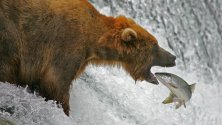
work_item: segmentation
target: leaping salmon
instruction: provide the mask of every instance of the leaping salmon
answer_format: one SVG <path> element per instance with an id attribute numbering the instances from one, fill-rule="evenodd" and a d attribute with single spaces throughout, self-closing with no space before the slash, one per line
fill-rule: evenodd
<path id="1" fill-rule="evenodd" d="M 177 102 L 176 109 L 178 109 L 183 104 L 186 109 L 186 105 L 185 103 L 190 100 L 191 97 L 193 92 L 194 92 L 195 87 L 195 83 L 190 85 L 184 80 L 178 76 L 170 73 L 166 73 L 164 72 L 162 73 L 155 73 L 156 76 L 158 80 L 162 83 L 167 87 L 168 87 L 171 92 L 167 98 L 161 103 L 166 104 L 174 102 Z"/>

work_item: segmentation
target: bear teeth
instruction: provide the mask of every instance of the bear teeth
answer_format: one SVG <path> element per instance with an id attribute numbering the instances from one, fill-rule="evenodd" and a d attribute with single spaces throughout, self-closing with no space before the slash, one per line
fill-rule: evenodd
<path id="1" fill-rule="evenodd" d="M 159 84 L 158 80 L 157 79 L 153 73 L 150 73 L 151 80 L 152 82 L 151 83 L 155 84 Z"/>
<path id="2" fill-rule="evenodd" d="M 153 73 L 150 72 L 148 77 L 146 78 L 146 82 L 147 81 L 153 84 L 158 85 L 159 83 L 157 79 L 156 78 Z"/>

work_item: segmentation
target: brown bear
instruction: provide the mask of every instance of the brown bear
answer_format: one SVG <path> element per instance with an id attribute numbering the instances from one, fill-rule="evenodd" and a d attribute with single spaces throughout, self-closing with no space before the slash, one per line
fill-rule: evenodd
<path id="1" fill-rule="evenodd" d="M 163 49 L 158 44 L 156 38 L 147 31 L 132 20 L 123 16 L 115 17 L 108 17 L 99 13 L 87 0 L 0 0 L 0 81 L 6 81 L 21 86 L 29 86 L 30 90 L 36 91 L 47 100 L 55 100 L 62 105 L 65 113 L 69 116 L 69 92 L 72 81 L 80 76 L 84 69 L 89 64 L 94 64 L 98 65 L 103 64 L 122 66 L 135 80 L 144 80 L 158 85 L 158 83 L 155 77 L 150 71 L 152 66 L 174 66 L 176 57 Z"/>

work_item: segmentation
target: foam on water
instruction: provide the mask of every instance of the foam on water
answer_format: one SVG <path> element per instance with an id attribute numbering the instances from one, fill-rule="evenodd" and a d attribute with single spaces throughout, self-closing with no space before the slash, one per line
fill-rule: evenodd
<path id="1" fill-rule="evenodd" d="M 194 1 L 190 0 L 125 0 L 121 1 L 101 0 L 90 0 L 102 13 L 115 16 L 121 14 L 134 18 L 137 22 L 154 34 L 162 47 L 177 55 L 177 66 L 172 68 L 160 68 L 156 67 L 152 68 L 152 72 L 159 72 L 161 71 L 174 73 L 186 80 L 190 84 L 197 83 L 195 90 L 191 99 L 187 104 L 187 108 L 182 107 L 176 110 L 174 104 L 164 105 L 161 102 L 169 95 L 169 90 L 162 84 L 156 86 L 146 82 L 135 82 L 125 71 L 116 67 L 100 66 L 102 67 L 88 66 L 85 72 L 81 77 L 73 82 L 73 87 L 71 91 L 71 98 L 70 102 L 71 108 L 71 117 L 65 116 L 61 108 L 58 108 L 53 101 L 45 102 L 43 98 L 26 92 L 26 89 L 22 88 L 6 83 L 0 83 L 0 117 L 8 120 L 20 125 L 37 125 L 41 124 L 48 125 L 163 125 L 167 124 L 172 125 L 222 125 L 222 92 L 221 76 L 222 66 L 221 62 L 222 56 L 220 52 L 222 48 L 221 43 L 222 39 L 222 24 L 221 20 L 222 4 L 221 0 L 210 1 L 206 0 L 203 1 L 199 0 Z"/>
<path id="2" fill-rule="evenodd" d="M 45 102 L 43 97 L 37 97 L 36 95 L 28 93 L 26 88 L 24 88 L 18 87 L 8 83 L 4 83 L 0 82 L 0 119 L 4 119 L 7 120 L 16 125 L 64 125 L 68 125 L 74 122 L 75 121 L 68 117 L 63 113 L 63 110 L 56 105 L 55 102 L 51 101 Z"/>

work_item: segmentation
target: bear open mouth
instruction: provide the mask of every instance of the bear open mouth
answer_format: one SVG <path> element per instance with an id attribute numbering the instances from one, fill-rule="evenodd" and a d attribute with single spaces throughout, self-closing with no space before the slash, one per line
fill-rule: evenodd
<path id="1" fill-rule="evenodd" d="M 156 85 L 160 84 L 159 83 L 157 79 L 154 74 L 150 71 L 152 66 L 150 67 L 149 67 L 146 73 L 146 74 L 145 80 L 148 82 L 152 83 Z M 167 63 L 161 64 L 163 65 L 157 65 L 156 63 L 156 66 L 168 67 L 172 67 L 176 65 L 175 59 L 177 58 L 175 56 L 171 56 L 173 57 L 172 60 Z"/>
<path id="2" fill-rule="evenodd" d="M 159 83 L 157 79 L 153 73 L 152 73 L 149 69 L 148 74 L 145 79 L 146 81 L 154 84 L 158 85 Z"/>

